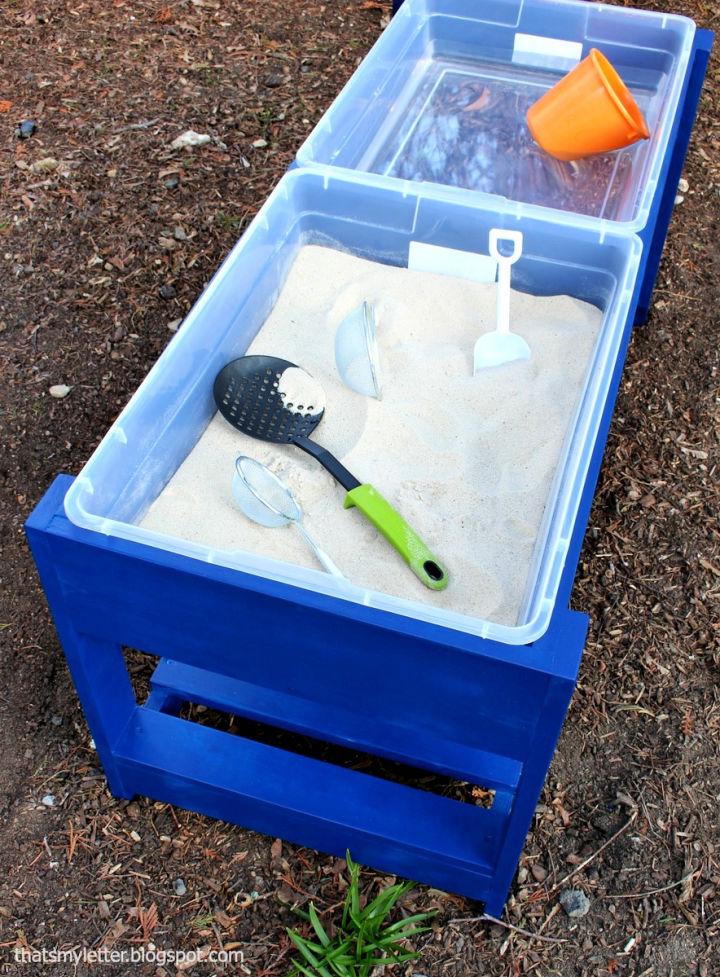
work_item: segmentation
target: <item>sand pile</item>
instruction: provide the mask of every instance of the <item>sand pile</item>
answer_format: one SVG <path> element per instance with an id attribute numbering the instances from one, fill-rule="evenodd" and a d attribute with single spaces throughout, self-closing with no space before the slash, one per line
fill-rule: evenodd
<path id="1" fill-rule="evenodd" d="M 328 399 L 325 416 L 313 437 L 336 454 L 360 480 L 370 482 L 398 509 L 443 561 L 451 577 L 448 589 L 437 594 L 426 589 L 357 510 L 342 510 L 344 492 L 317 463 L 298 449 L 262 443 L 241 435 L 217 415 L 143 519 L 142 526 L 222 549 L 243 549 L 314 569 L 318 564 L 293 528 L 266 529 L 252 523 L 234 506 L 230 489 L 235 457 L 242 452 L 267 464 L 289 484 L 306 512 L 306 525 L 353 584 L 502 624 L 516 624 L 527 588 L 534 547 L 563 443 L 573 417 L 603 315 L 595 307 L 568 297 L 537 298 L 513 291 L 511 302 L 512 327 L 529 342 L 533 358 L 472 376 L 473 344 L 480 334 L 495 327 L 495 286 L 373 263 L 325 247 L 307 246 L 300 251 L 276 305 L 248 352 L 276 355 L 301 365 L 322 383 Z M 365 298 L 376 306 L 384 398 L 378 402 L 347 389 L 337 376 L 333 341 L 339 322 Z"/>

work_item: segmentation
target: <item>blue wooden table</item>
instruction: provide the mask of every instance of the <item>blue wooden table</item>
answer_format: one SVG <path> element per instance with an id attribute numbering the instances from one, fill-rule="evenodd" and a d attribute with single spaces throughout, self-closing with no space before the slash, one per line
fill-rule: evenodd
<path id="1" fill-rule="evenodd" d="M 644 240 L 644 258 L 564 570 L 552 620 L 543 638 L 522 647 L 501 644 L 76 527 L 65 516 L 62 502 L 72 478 L 59 475 L 28 520 L 27 534 L 80 699 L 113 793 L 124 798 L 142 794 L 341 856 L 348 847 L 360 862 L 481 900 L 493 916 L 501 912 L 574 688 L 589 620 L 569 608 L 570 596 L 633 323 L 646 317 L 713 37 L 700 30 L 684 93 L 684 108 L 677 121 Z M 198 724 L 177 714 L 188 701 L 486 787 L 495 792 L 492 807 L 485 809 Z M 159 657 L 146 703 L 136 702 L 122 653 L 128 647 Z"/>

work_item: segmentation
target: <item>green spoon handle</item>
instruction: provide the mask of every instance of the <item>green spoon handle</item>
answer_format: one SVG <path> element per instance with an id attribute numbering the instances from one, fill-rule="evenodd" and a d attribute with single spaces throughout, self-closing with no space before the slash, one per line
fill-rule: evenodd
<path id="1" fill-rule="evenodd" d="M 347 493 L 344 503 L 345 508 L 357 507 L 398 552 L 421 582 L 427 587 L 434 590 L 442 590 L 448 585 L 448 574 L 435 555 L 395 509 L 369 484 L 362 484 Z"/>

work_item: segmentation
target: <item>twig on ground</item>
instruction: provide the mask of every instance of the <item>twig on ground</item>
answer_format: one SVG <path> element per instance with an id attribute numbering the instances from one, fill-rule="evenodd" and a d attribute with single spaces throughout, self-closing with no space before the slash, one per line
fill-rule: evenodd
<path id="1" fill-rule="evenodd" d="M 572 941 L 562 938 L 554 938 L 534 933 L 487 914 L 475 917 L 449 919 L 448 925 L 476 922 L 489 922 L 500 926 L 529 938 L 539 940 L 546 943 L 557 944 L 567 943 Z"/>
<path id="2" fill-rule="evenodd" d="M 601 898 L 609 900 L 624 899 L 639 899 L 662 893 L 683 885 L 686 882 L 694 875 L 696 870 L 689 873 L 679 880 L 662 887 L 644 892 L 637 893 L 617 894 L 607 894 Z"/>
<path id="3" fill-rule="evenodd" d="M 153 119 L 138 123 L 134 123 L 123 127 L 117 131 L 122 132 L 132 130 L 143 130 L 151 127 L 162 120 L 159 118 Z"/>
<path id="4" fill-rule="evenodd" d="M 561 880 L 549 889 L 546 894 L 547 899 L 569 881 L 574 876 L 583 869 L 607 848 L 636 821 L 638 812 L 635 810 L 624 825 L 619 829 L 593 853 L 585 859 Z"/>
<path id="5" fill-rule="evenodd" d="M 560 906 L 556 903 L 552 908 L 548 914 L 543 921 L 538 931 L 537 932 L 538 937 L 546 927 L 557 912 L 559 912 Z"/>

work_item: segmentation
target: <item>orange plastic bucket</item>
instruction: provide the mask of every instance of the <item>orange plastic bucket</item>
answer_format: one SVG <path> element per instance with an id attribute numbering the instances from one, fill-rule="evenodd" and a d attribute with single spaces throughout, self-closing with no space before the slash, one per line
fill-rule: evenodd
<path id="1" fill-rule="evenodd" d="M 546 93 L 527 111 L 528 126 L 536 142 L 548 153 L 561 160 L 571 160 L 624 148 L 641 139 L 648 139 L 650 134 L 642 114 L 631 94 L 612 65 L 600 51 L 592 49 L 587 57 Z"/>

